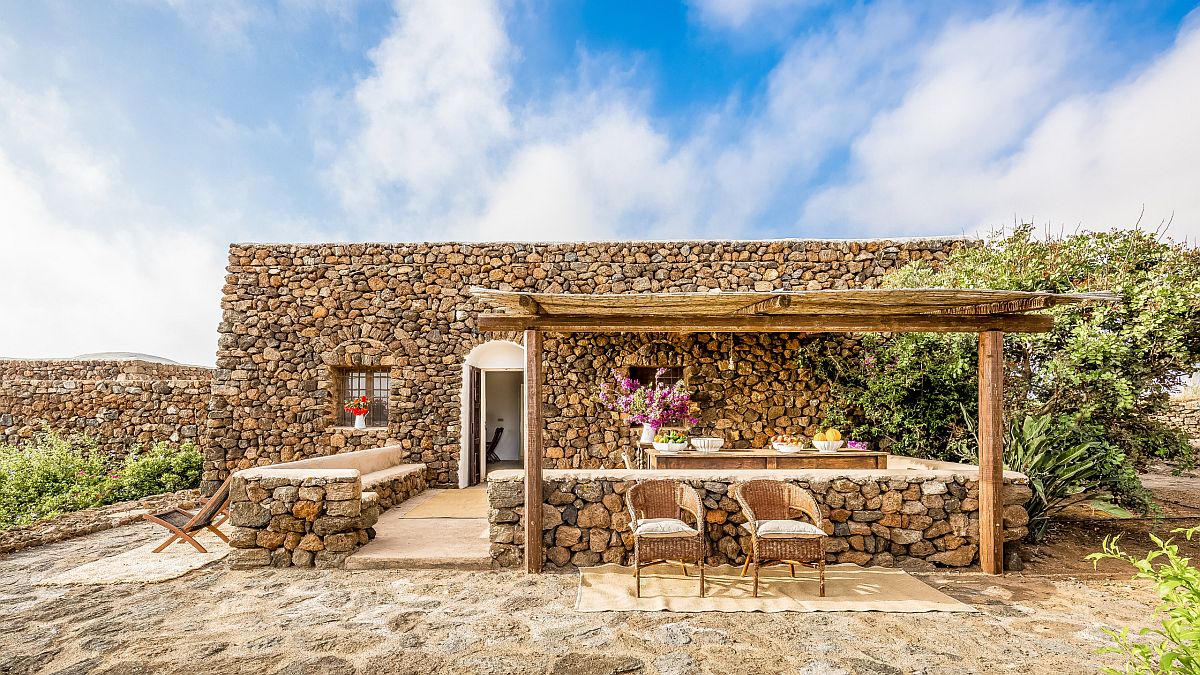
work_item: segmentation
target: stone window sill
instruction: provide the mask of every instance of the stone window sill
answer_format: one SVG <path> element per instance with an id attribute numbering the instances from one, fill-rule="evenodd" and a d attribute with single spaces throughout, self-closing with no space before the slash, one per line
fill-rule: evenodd
<path id="1" fill-rule="evenodd" d="M 377 432 L 382 431 L 386 432 L 389 428 L 386 426 L 374 426 L 362 428 L 358 428 L 351 426 L 333 426 L 332 429 L 339 432 L 346 433 L 358 433 Z"/>

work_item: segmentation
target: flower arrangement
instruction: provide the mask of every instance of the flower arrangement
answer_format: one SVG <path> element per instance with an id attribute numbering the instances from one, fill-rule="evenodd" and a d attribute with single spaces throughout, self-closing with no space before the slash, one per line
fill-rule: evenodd
<path id="1" fill-rule="evenodd" d="M 656 371 L 654 385 L 642 386 L 638 381 L 623 375 L 614 368 L 612 372 L 615 382 L 615 386 L 607 382 L 601 385 L 597 399 L 607 410 L 619 412 L 626 415 L 630 425 L 640 424 L 652 428 L 654 432 L 671 423 L 697 424 L 698 420 L 690 415 L 690 393 L 682 381 L 671 387 L 658 381 L 665 372 L 664 367 Z"/>
<path id="2" fill-rule="evenodd" d="M 847 442 L 847 448 L 855 450 L 867 450 L 867 442 L 851 440 Z"/>
<path id="3" fill-rule="evenodd" d="M 365 395 L 355 398 L 349 399 L 344 406 L 344 410 L 356 416 L 368 414 L 370 401 Z"/>

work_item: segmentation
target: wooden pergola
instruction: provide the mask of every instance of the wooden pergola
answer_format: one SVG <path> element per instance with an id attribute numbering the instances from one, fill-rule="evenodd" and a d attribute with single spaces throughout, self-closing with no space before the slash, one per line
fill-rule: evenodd
<path id="1" fill-rule="evenodd" d="M 524 331 L 526 359 L 525 554 L 527 572 L 538 573 L 542 566 L 543 364 L 542 337 L 544 332 L 566 333 L 831 332 L 970 332 L 979 334 L 978 366 L 980 566 L 985 573 L 1000 574 L 1003 569 L 1002 495 L 1003 453 L 1003 333 L 1048 332 L 1053 326 L 1053 316 L 1029 313 L 1058 304 L 1116 300 L 1112 293 L 1059 294 L 1002 290 L 938 289 L 873 289 L 749 292 L 605 294 L 559 294 L 507 291 L 473 288 L 471 294 L 501 311 L 476 317 L 477 329 L 487 332 Z"/>

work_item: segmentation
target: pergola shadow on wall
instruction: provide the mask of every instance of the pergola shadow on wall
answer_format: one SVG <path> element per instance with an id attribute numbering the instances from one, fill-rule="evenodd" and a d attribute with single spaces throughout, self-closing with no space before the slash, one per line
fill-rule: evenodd
<path id="1" fill-rule="evenodd" d="M 746 292 L 607 294 L 557 294 L 507 291 L 473 288 L 471 294 L 502 311 L 476 316 L 477 329 L 487 332 L 525 331 L 526 374 L 526 445 L 524 513 L 526 570 L 534 574 L 542 569 L 543 364 L 542 333 L 623 333 L 774 332 L 797 333 L 844 332 L 966 332 L 978 334 L 979 404 L 979 560 L 984 573 L 1000 574 L 1003 566 L 1002 491 L 1003 459 L 1003 333 L 1048 332 L 1054 327 L 1053 315 L 1031 313 L 1058 304 L 1116 300 L 1112 293 L 1059 294 L 1002 290 L 944 289 L 876 289 Z"/>

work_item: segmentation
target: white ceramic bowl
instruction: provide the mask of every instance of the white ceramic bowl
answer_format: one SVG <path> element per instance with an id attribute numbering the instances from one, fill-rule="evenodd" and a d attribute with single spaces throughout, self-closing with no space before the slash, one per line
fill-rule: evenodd
<path id="1" fill-rule="evenodd" d="M 703 452 L 713 452 L 718 450 L 724 446 L 724 439 L 715 437 L 699 437 L 690 439 L 691 446 L 698 451 Z"/>
<path id="2" fill-rule="evenodd" d="M 668 443 L 654 442 L 653 445 L 654 449 L 660 452 L 678 452 L 687 449 L 688 445 L 687 443 Z"/>
<path id="3" fill-rule="evenodd" d="M 845 441 L 844 440 L 832 441 L 825 440 L 827 441 L 813 441 L 814 446 L 821 452 L 835 452 L 844 445 Z"/>
<path id="4" fill-rule="evenodd" d="M 786 444 L 777 442 L 772 444 L 772 448 L 778 452 L 787 453 L 795 453 L 803 450 L 803 444 Z"/>

